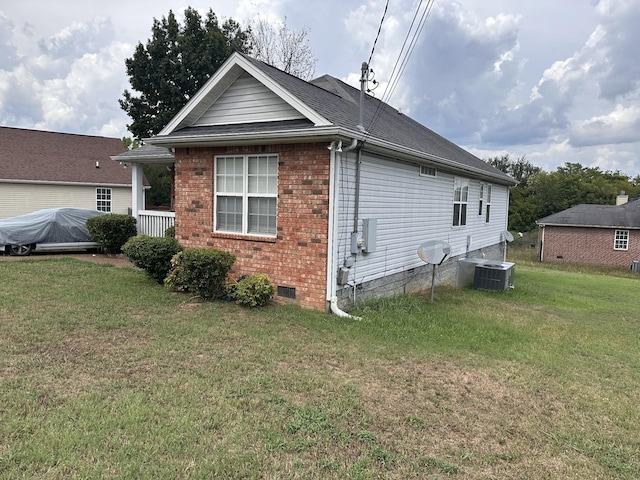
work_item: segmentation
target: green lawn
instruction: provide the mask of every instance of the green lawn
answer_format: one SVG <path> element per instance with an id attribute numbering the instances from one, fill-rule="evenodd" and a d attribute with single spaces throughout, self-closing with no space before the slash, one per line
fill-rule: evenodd
<path id="1" fill-rule="evenodd" d="M 96 264 L 73 259 L 27 259 L 0 263 L 0 479 L 137 478 L 279 478 L 562 479 L 640 479 L 640 277 L 620 272 L 547 267 L 525 260 L 517 263 L 514 291 L 489 292 L 438 286 L 434 304 L 426 297 L 403 297 L 366 304 L 359 309 L 360 322 L 285 305 L 250 311 L 225 302 L 193 303 L 184 295 L 171 294 L 135 269 Z"/>

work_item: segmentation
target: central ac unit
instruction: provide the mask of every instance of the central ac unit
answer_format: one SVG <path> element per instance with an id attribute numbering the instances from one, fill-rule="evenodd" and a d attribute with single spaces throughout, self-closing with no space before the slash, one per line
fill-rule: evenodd
<path id="1" fill-rule="evenodd" d="M 506 262 L 500 263 L 487 263 L 476 266 L 474 276 L 474 288 L 488 290 L 505 290 L 513 288 L 514 263 Z"/>

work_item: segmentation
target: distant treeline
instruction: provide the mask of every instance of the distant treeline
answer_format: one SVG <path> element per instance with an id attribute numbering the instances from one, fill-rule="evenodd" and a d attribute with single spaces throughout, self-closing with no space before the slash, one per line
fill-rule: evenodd
<path id="1" fill-rule="evenodd" d="M 547 172 L 529 162 L 523 157 L 513 160 L 507 155 L 486 160 L 490 164 L 511 176 L 519 182 L 517 186 L 511 189 L 508 228 L 512 231 L 526 232 L 537 229 L 535 221 L 579 204 L 607 204 L 614 205 L 618 194 L 623 191 L 628 195 L 630 200 L 640 197 L 640 174 L 633 178 L 619 172 L 602 171 L 598 168 L 584 167 L 578 163 L 566 163 L 553 172 Z"/>

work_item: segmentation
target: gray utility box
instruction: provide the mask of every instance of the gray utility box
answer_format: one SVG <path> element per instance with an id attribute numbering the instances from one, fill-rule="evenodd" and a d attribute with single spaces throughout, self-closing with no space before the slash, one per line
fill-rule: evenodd
<path id="1" fill-rule="evenodd" d="M 489 262 L 476 265 L 474 276 L 474 288 L 488 290 L 505 290 L 513 288 L 514 263 L 506 262 L 497 263 Z"/>

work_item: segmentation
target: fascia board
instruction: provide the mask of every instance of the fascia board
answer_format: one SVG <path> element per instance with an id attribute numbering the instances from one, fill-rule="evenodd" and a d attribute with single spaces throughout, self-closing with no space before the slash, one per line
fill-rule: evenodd
<path id="1" fill-rule="evenodd" d="M 401 159 L 408 161 L 427 162 L 441 168 L 473 175 L 477 177 L 487 178 L 496 183 L 510 186 L 514 186 L 518 183 L 514 178 L 510 181 L 501 176 L 493 175 L 485 171 L 456 162 L 449 159 L 430 154 L 372 137 L 366 139 L 365 149 L 377 153 L 388 156 L 391 151 Z"/>
<path id="2" fill-rule="evenodd" d="M 157 136 L 144 140 L 153 145 L 169 147 L 190 146 L 246 145 L 253 145 L 267 142 L 272 143 L 281 143 L 311 141 L 314 142 L 327 140 L 329 141 L 342 138 L 347 138 L 342 133 L 341 129 L 332 126 L 328 127 L 315 127 L 311 129 L 305 129 L 267 132 L 236 133 L 180 136 Z"/>

